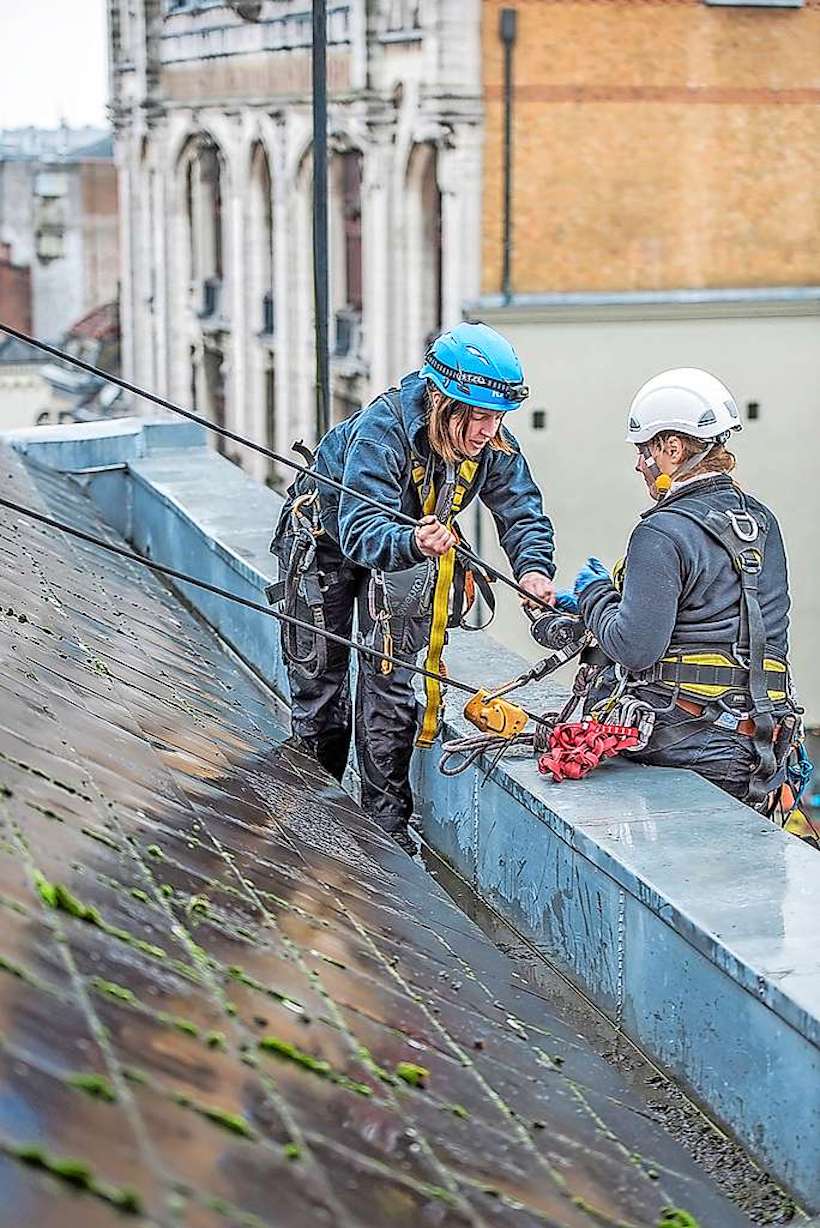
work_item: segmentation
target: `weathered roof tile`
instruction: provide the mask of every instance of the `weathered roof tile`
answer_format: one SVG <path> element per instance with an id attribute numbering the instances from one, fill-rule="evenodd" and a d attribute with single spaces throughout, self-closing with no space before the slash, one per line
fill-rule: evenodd
<path id="1" fill-rule="evenodd" d="M 0 1059 L 9 1092 L 0 1105 L 0 1178 L 12 1222 L 47 1228 L 109 1228 L 124 1220 L 189 1228 L 380 1228 L 550 1228 L 583 1228 L 623 1222 L 650 1228 L 673 1195 L 683 1190 L 691 1208 L 721 1206 L 721 1228 L 745 1222 L 707 1187 L 692 1162 L 634 1107 L 617 1074 L 599 1059 L 426 875 L 390 842 L 311 760 L 289 747 L 274 704 L 209 631 L 140 566 L 4 512 L 0 518 L 0 1018 Z M 4 491 L 27 506 L 49 508 L 78 527 L 115 540 L 79 489 L 68 480 L 3 454 Z M 664 1160 L 655 1175 L 637 1152 Z"/>

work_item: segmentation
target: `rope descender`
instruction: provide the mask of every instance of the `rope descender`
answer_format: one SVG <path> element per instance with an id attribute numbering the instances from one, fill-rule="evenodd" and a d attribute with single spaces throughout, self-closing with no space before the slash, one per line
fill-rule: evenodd
<path id="1" fill-rule="evenodd" d="M 512 739 L 522 732 L 528 721 L 528 714 L 520 707 L 484 689 L 480 689 L 467 703 L 464 708 L 464 717 L 483 733 L 506 739 Z"/>

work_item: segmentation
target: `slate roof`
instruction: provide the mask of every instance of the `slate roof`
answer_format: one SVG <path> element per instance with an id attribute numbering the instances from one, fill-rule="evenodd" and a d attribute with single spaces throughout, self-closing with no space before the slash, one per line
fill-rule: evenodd
<path id="1" fill-rule="evenodd" d="M 732 1228 L 747 1221 L 709 1187 L 684 1153 L 646 1115 L 643 1105 L 418 866 L 392 844 L 312 761 L 288 748 L 283 720 L 272 698 L 147 570 L 0 510 L 0 1174 L 3 1224 L 52 1228 L 111 1228 L 127 1223 L 185 1228 L 333 1226 L 379 1228 L 601 1228 L 601 1224 L 655 1225 L 667 1203 L 688 1208 L 705 1228 Z M 29 468 L 0 445 L 3 494 L 115 541 L 77 485 L 48 471 Z"/>
<path id="2" fill-rule="evenodd" d="M 41 353 L 31 346 L 14 337 L 0 334 L 0 365 L 34 365 L 43 362 Z"/>

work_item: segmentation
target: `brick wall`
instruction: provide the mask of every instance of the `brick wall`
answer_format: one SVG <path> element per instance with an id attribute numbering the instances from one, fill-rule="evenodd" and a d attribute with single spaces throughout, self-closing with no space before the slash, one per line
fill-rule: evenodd
<path id="1" fill-rule="evenodd" d="M 80 170 L 81 184 L 83 247 L 83 270 L 86 302 L 88 308 L 99 306 L 118 297 L 117 291 L 119 272 L 119 232 L 117 171 L 113 162 L 104 161 L 82 163 Z"/>
<path id="2" fill-rule="evenodd" d="M 32 323 L 31 306 L 31 277 L 29 266 L 15 266 L 11 261 L 11 253 L 10 244 L 0 242 L 0 320 L 22 331 L 30 332 Z"/>
<path id="3" fill-rule="evenodd" d="M 517 292 L 817 284 L 820 280 L 820 1 L 809 0 L 803 9 L 710 8 L 700 0 L 506 0 L 519 11 L 516 55 L 513 288 Z M 483 0 L 483 56 L 487 124 L 483 209 L 483 291 L 500 289 L 502 174 L 502 53 L 497 31 L 502 0 Z"/>

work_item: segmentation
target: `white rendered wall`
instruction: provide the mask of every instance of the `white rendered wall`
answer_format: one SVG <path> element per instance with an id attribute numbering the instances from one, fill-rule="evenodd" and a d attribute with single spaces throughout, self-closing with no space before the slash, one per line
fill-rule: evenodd
<path id="1" fill-rule="evenodd" d="M 820 603 L 817 536 L 820 512 L 817 460 L 820 437 L 820 309 L 815 302 L 813 314 L 736 315 L 730 318 L 658 318 L 657 312 L 630 319 L 602 309 L 593 318 L 542 312 L 475 310 L 477 314 L 507 335 L 519 352 L 532 392 L 531 400 L 509 420 L 545 494 L 545 505 L 555 521 L 559 586 L 570 586 L 578 568 L 591 553 L 610 565 L 623 553 L 632 526 L 647 503 L 642 479 L 633 472 L 634 448 L 624 442 L 626 412 L 631 396 L 644 380 L 666 368 L 686 365 L 701 366 L 721 377 L 734 393 L 744 417 L 744 428 L 731 446 L 739 461 L 735 474 L 740 484 L 771 507 L 781 524 L 790 561 L 793 616 L 791 640 L 794 675 L 810 723 L 820 724 L 820 657 L 817 652 Z M 521 652 L 522 624 L 513 595 L 503 606 L 494 634 Z M 485 552 L 490 559 L 500 559 L 494 530 L 488 522 L 483 529 Z M 532 409 L 546 408 L 546 430 L 532 430 Z M 759 403 L 759 419 L 746 422 L 747 402 Z"/>

